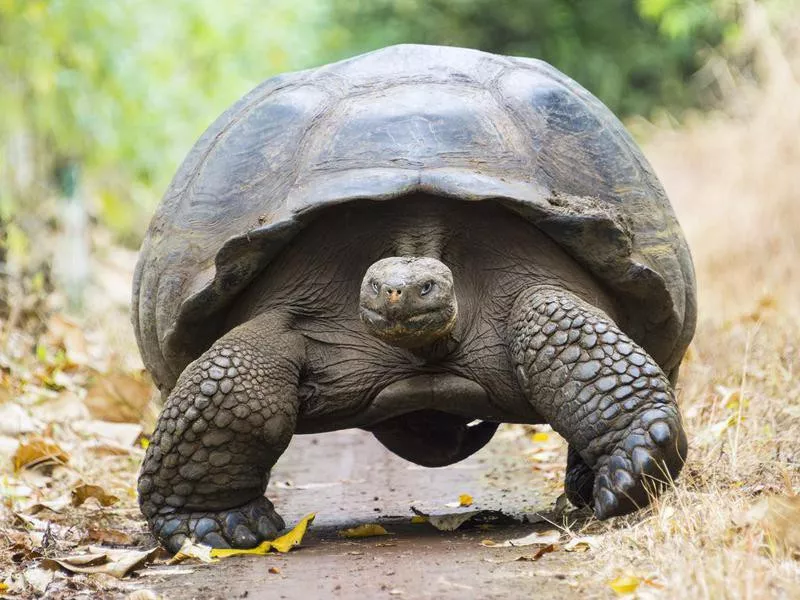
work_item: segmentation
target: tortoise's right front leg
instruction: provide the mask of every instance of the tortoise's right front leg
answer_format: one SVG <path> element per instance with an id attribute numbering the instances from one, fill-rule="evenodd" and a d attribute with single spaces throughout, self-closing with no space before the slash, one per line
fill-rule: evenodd
<path id="1" fill-rule="evenodd" d="M 303 345 L 300 337 L 278 330 L 267 316 L 261 316 L 236 328 L 219 340 L 203 355 L 185 369 L 164 406 L 143 463 L 138 484 L 140 506 L 155 536 L 172 552 L 176 552 L 188 536 L 214 547 L 254 547 L 262 540 L 274 538 L 285 524 L 264 496 L 270 469 L 287 446 L 294 432 L 298 408 L 297 391 Z"/>

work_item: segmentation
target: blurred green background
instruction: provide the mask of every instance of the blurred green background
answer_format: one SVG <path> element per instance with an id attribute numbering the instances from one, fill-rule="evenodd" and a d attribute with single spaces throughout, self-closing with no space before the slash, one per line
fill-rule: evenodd
<path id="1" fill-rule="evenodd" d="M 223 3 L 216 0 L 0 0 L 0 265 L 6 253 L 26 258 L 38 244 L 42 223 L 55 230 L 74 217 L 64 212 L 64 206 L 80 205 L 87 223 L 102 222 L 116 241 L 134 249 L 139 244 L 151 212 L 191 144 L 221 111 L 260 81 L 278 72 L 310 67 L 397 42 L 417 42 L 466 46 L 497 52 L 546 59 L 591 90 L 623 118 L 667 116 L 679 120 L 686 110 L 712 108 L 719 94 L 716 78 L 702 75 L 713 56 L 733 54 L 740 34 L 741 0 L 399 0 L 249 0 Z"/>

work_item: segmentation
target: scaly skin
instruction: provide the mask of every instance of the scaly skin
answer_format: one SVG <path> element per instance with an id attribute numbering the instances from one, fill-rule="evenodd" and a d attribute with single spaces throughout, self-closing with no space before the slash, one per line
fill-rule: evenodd
<path id="1" fill-rule="evenodd" d="M 298 411 L 297 388 L 300 368 L 298 340 L 287 334 L 276 333 L 268 317 L 262 316 L 231 331 L 184 371 L 170 395 L 160 416 L 141 470 L 138 486 L 140 506 L 155 536 L 172 552 L 176 552 L 187 537 L 218 547 L 253 547 L 263 540 L 274 538 L 285 525 L 264 495 L 270 470 L 293 436 Z"/>
<path id="2" fill-rule="evenodd" d="M 567 463 L 565 479 L 565 492 L 569 501 L 576 507 L 582 507 L 592 504 L 593 499 L 594 473 L 590 467 L 585 463 L 578 452 L 571 444 L 568 449 Z"/>
<path id="3" fill-rule="evenodd" d="M 519 383 L 536 409 L 569 443 L 571 448 L 594 473 L 593 495 L 595 515 L 601 519 L 628 513 L 648 504 L 651 496 L 679 473 L 685 459 L 687 444 L 676 402 L 666 376 L 648 354 L 623 333 L 605 313 L 561 288 L 542 286 L 528 289 L 519 296 L 512 311 L 507 336 Z M 579 503 L 586 499 L 588 473 L 574 455 L 567 476 L 567 493 Z"/>

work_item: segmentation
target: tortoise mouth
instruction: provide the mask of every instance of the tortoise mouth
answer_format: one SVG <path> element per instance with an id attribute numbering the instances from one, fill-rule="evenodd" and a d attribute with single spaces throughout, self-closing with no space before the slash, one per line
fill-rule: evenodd
<path id="1" fill-rule="evenodd" d="M 372 335 L 392 345 L 405 348 L 413 348 L 425 346 L 449 334 L 455 325 L 458 310 L 451 306 L 447 306 L 432 308 L 401 317 L 390 317 L 377 310 L 368 307 L 361 304 L 360 309 L 361 320 Z"/>

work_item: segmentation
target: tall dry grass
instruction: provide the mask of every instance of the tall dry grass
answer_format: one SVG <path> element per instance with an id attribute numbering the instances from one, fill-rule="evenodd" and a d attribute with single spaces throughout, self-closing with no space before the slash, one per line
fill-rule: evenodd
<path id="1" fill-rule="evenodd" d="M 759 87 L 742 80 L 731 90 L 736 93 L 735 116 L 721 115 L 686 129 L 653 131 L 645 150 L 669 193 L 692 249 L 697 272 L 700 316 L 696 336 L 681 371 L 679 397 L 691 444 L 690 457 L 676 489 L 661 498 L 644 520 L 632 519 L 630 528 L 609 530 L 609 547 L 597 575 L 608 579 L 622 573 L 654 578 L 654 586 L 640 585 L 640 596 L 719 599 L 800 598 L 800 443 L 800 101 L 800 48 L 791 37 L 778 38 L 772 34 L 758 5 L 748 4 L 747 33 L 762 75 Z"/>

